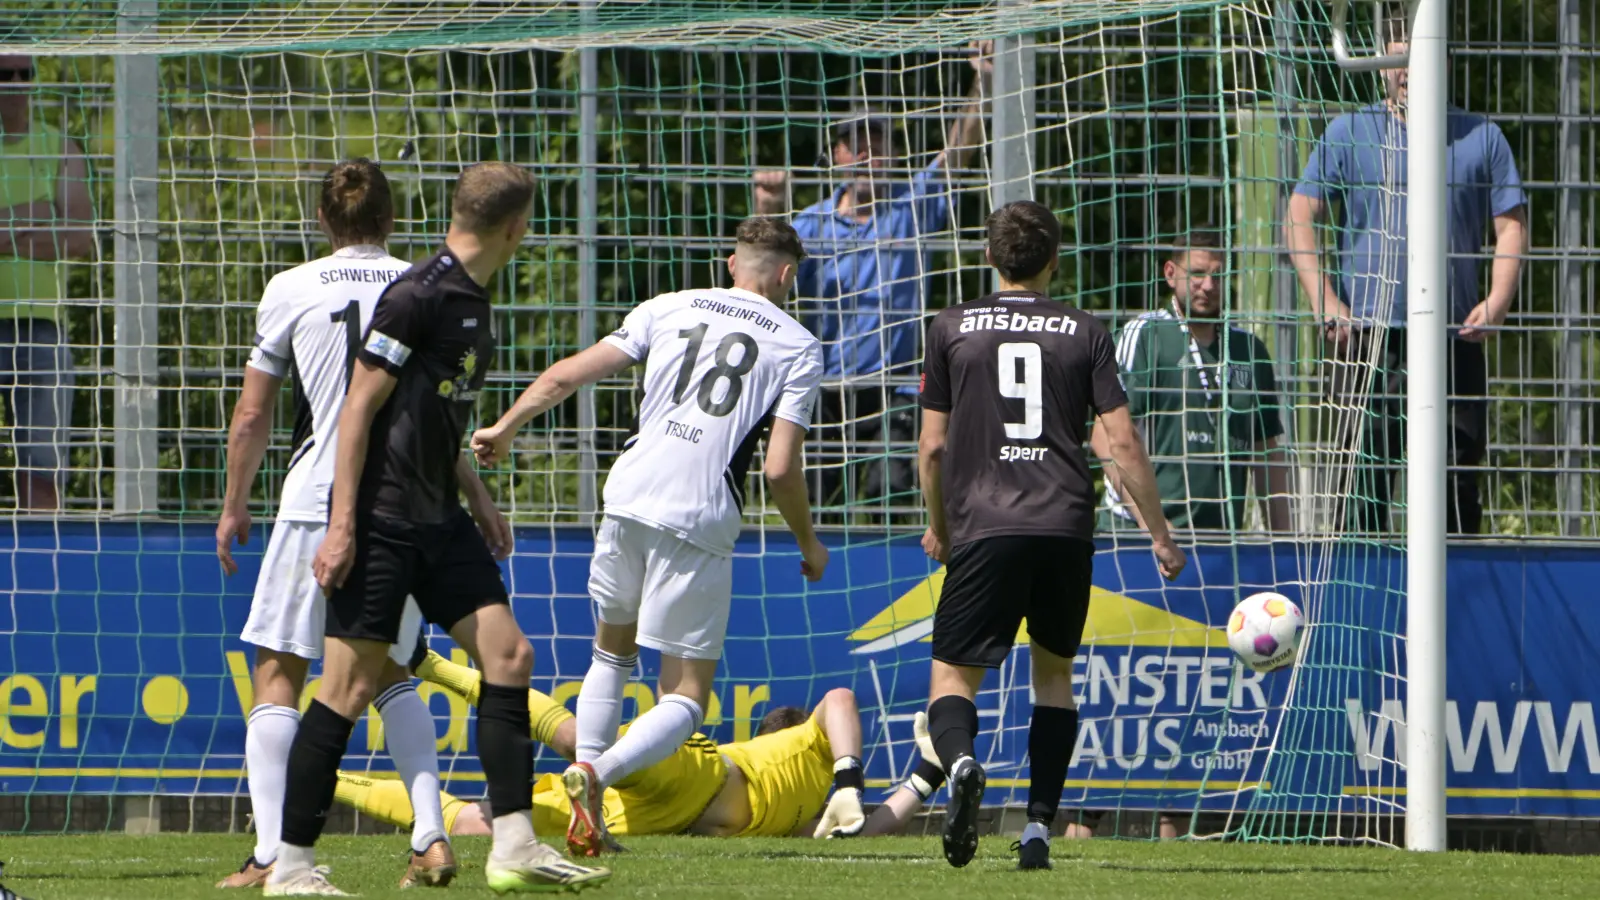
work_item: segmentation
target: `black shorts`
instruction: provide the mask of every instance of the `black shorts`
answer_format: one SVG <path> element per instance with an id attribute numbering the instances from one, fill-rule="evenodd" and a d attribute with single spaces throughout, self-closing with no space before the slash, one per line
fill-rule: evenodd
<path id="1" fill-rule="evenodd" d="M 483 607 L 510 602 L 498 566 L 474 521 L 464 510 L 449 522 L 438 525 L 418 525 L 360 516 L 356 524 L 354 562 L 343 585 L 332 592 L 327 604 L 326 636 L 397 643 L 406 597 L 414 597 L 424 619 L 446 630 Z"/>
<path id="2" fill-rule="evenodd" d="M 982 538 L 952 549 L 941 596 L 935 612 L 932 639 L 932 658 L 955 666 L 997 668 L 1008 655 L 1025 617 L 1030 642 L 1062 658 L 1074 658 L 1081 642 L 1089 604 L 1094 546 L 1090 542 L 1066 537 L 1029 535 Z"/>

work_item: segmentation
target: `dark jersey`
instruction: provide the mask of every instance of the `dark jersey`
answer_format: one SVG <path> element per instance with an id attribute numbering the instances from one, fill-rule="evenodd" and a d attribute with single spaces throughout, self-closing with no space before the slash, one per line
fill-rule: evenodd
<path id="1" fill-rule="evenodd" d="M 465 431 L 496 346 L 487 291 L 473 281 L 447 248 L 416 265 L 386 290 L 376 306 L 359 358 L 369 364 L 381 367 L 399 379 L 394 391 L 374 420 L 358 498 L 358 510 L 382 518 L 424 525 L 445 523 L 460 512 L 455 466 L 462 450 Z"/>
<path id="2" fill-rule="evenodd" d="M 1090 418 L 1128 403 L 1116 370 L 1114 346 L 1106 328 L 1090 314 L 1030 292 L 1003 292 L 941 311 L 928 328 L 921 406 L 950 415 L 943 468 L 943 492 L 951 546 L 1000 535 L 1056 535 L 1091 540 L 1094 526 L 1095 492 L 1084 448 Z"/>

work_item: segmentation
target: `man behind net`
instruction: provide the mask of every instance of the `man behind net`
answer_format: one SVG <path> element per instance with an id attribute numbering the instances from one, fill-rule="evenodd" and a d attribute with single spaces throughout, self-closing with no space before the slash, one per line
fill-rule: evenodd
<path id="1" fill-rule="evenodd" d="M 496 425 L 474 433 L 473 446 L 485 464 L 506 458 L 516 429 L 588 384 L 642 362 L 646 365 L 639 429 L 611 470 L 605 486 L 605 517 L 598 532 L 588 588 L 598 607 L 594 657 L 578 697 L 576 761 L 562 776 L 573 802 L 567 849 L 576 855 L 599 855 L 609 844 L 600 807 L 604 788 L 665 759 L 700 728 L 726 631 L 732 596 L 732 553 L 740 530 L 748 466 L 770 421 L 765 467 L 772 498 L 798 542 L 803 576 L 820 580 L 829 557 L 813 530 L 799 451 L 815 405 L 822 370 L 820 346 L 813 335 L 776 305 L 789 296 L 803 251 L 794 228 L 775 218 L 750 218 L 740 224 L 729 264 L 733 288 L 688 290 L 656 296 L 633 310 L 614 334 L 543 372 Z M 661 652 L 660 701 L 618 738 L 623 692 L 641 644 Z"/>
<path id="2" fill-rule="evenodd" d="M 1106 431 L 1110 452 L 1123 474 L 1122 486 L 1146 519 L 1162 575 L 1176 578 L 1186 559 L 1169 534 L 1151 466 L 1130 419 L 1108 331 L 1092 314 L 1051 300 L 1045 292 L 1058 265 L 1060 226 L 1048 207 L 1023 200 L 996 209 L 987 220 L 987 259 L 999 274 L 999 292 L 941 311 L 928 327 L 919 464 L 930 524 L 922 542 L 927 553 L 949 567 L 934 619 L 928 729 L 950 783 L 950 802 L 942 838 L 947 861 L 964 867 L 977 851 L 977 816 L 987 778 L 973 751 L 979 716 L 973 700 L 987 670 L 1000 667 L 1027 618 L 1035 702 L 1029 733 L 1028 821 L 1019 844 L 1019 869 L 1049 869 L 1048 831 L 1058 808 L 1078 726 L 1071 670 L 1088 612 L 1096 496 L 1083 447 L 1091 412 Z"/>
<path id="3" fill-rule="evenodd" d="M 603 813 L 608 831 L 617 835 L 691 834 L 716 837 L 877 835 L 899 833 L 945 778 L 927 736 L 925 714 L 918 712 L 914 731 L 921 756 L 913 773 L 864 822 L 860 819 L 862 782 L 857 761 L 862 751 L 862 728 L 854 692 L 842 687 L 830 690 L 810 713 L 794 706 L 777 707 L 764 716 L 754 739 L 717 745 L 702 734 L 693 735 L 669 758 L 618 781 L 603 792 Z M 405 828 L 414 817 L 405 787 L 396 781 L 341 773 L 336 799 L 373 817 Z M 527 691 L 534 739 L 570 761 L 575 755 L 577 729 L 573 714 L 544 693 Z M 418 676 L 476 705 L 482 674 L 430 652 L 416 668 Z M 544 775 L 536 784 L 533 800 L 536 827 L 556 828 L 570 820 L 571 803 L 557 775 Z M 440 794 L 446 826 L 452 837 L 489 834 L 485 804 Z"/>
<path id="4" fill-rule="evenodd" d="M 248 715 L 245 750 L 256 842 L 253 854 L 217 887 L 261 887 L 278 855 L 289 752 L 300 722 L 299 701 L 310 661 L 322 658 L 326 617 L 323 591 L 312 576 L 312 562 L 326 529 L 328 492 L 333 480 L 338 420 L 360 338 L 384 290 L 410 267 L 384 249 L 395 222 L 389 181 L 375 162 L 358 158 L 333 167 L 321 181 L 317 220 L 332 245 L 332 254 L 275 275 L 267 286 L 257 310 L 256 338 L 230 428 L 225 499 L 216 537 L 218 558 L 228 576 L 237 572 L 230 545 L 247 543 L 251 526 L 250 491 L 270 440 L 274 405 L 283 381 L 292 375 L 297 402 L 293 447 L 278 510 L 242 639 L 257 648 L 252 681 L 254 704 Z M 403 668 L 419 636 L 420 612 L 408 601 L 399 634 L 410 639 L 390 648 L 374 704 L 382 718 L 389 752 L 417 807 L 412 836 L 412 859 L 400 886 L 448 884 L 456 869 L 437 798 L 439 779 L 433 720 Z"/>
<path id="5" fill-rule="evenodd" d="M 456 185 L 446 245 L 394 282 L 382 295 L 354 365 L 341 417 L 327 531 L 312 567 L 329 598 L 322 686 L 303 718 L 290 752 L 282 844 L 266 895 L 343 895 L 315 865 L 313 848 L 333 799 L 339 764 L 355 722 L 372 700 L 389 644 L 397 640 L 408 594 L 428 620 L 445 629 L 477 661 L 485 676 L 475 738 L 493 814 L 493 845 L 484 869 L 488 884 L 496 893 L 585 887 L 609 877 L 609 871 L 574 866 L 536 839 L 530 811 L 532 752 L 525 695 L 533 653 L 511 612 L 495 557 L 509 554 L 511 533 L 460 451 L 466 427 L 496 348 L 487 285 L 515 253 L 527 228 L 535 182 L 526 170 L 504 163 L 481 163 L 465 170 Z M 458 495 L 465 488 L 473 514 L 461 507 Z"/>

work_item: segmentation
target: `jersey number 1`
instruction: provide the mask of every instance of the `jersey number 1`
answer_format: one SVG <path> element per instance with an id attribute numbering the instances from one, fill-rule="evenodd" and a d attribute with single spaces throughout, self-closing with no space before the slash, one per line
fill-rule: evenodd
<path id="1" fill-rule="evenodd" d="M 358 301 L 351 300 L 343 309 L 330 314 L 330 320 L 335 323 L 343 322 L 345 326 L 347 350 L 345 377 L 347 391 L 352 376 L 354 363 L 361 346 L 360 306 Z"/>
<path id="2" fill-rule="evenodd" d="M 1002 343 L 998 348 L 998 389 L 1001 397 L 1024 400 L 1024 420 L 1020 423 L 1005 422 L 1004 427 L 1007 439 L 1031 440 L 1041 436 L 1043 428 L 1042 386 L 1042 357 L 1038 343 Z M 1022 376 L 1018 377 L 1016 363 L 1021 360 Z"/>
<path id="3" fill-rule="evenodd" d="M 754 366 L 758 357 L 758 344 L 749 334 L 733 332 L 726 335 L 719 343 L 715 352 L 715 365 L 701 380 L 697 390 L 697 402 L 701 409 L 709 415 L 720 417 L 728 415 L 735 407 L 742 393 L 742 379 Z M 693 372 L 709 325 L 703 323 L 695 327 L 680 330 L 679 337 L 688 341 L 683 363 L 680 370 L 673 395 L 674 405 L 681 402 L 692 381 Z M 725 396 L 719 401 L 713 400 L 717 382 L 725 378 L 729 381 Z M 737 363 L 730 363 L 729 358 L 735 345 L 744 348 Z"/>

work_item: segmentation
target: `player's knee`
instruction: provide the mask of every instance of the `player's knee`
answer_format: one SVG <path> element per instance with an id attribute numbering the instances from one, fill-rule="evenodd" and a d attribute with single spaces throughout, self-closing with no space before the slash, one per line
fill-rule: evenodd
<path id="1" fill-rule="evenodd" d="M 484 670 L 486 678 L 496 684 L 517 684 L 526 682 L 531 676 L 534 659 L 532 647 L 524 638 L 513 641 L 498 642 L 494 647 L 483 647 L 484 658 L 479 661 Z"/>

